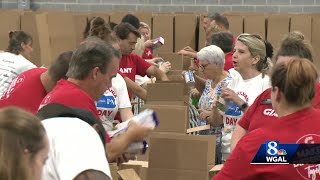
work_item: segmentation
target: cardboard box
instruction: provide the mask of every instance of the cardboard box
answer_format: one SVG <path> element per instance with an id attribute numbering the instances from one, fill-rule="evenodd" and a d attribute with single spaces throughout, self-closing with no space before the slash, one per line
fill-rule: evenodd
<path id="1" fill-rule="evenodd" d="M 19 31 L 20 29 L 20 15 L 23 13 L 20 11 L 1 11 L 0 14 L 0 21 L 1 25 L 0 32 L 0 50 L 6 50 L 8 46 L 9 38 L 9 32 L 12 31 Z"/>
<path id="2" fill-rule="evenodd" d="M 119 11 L 115 11 L 111 13 L 110 16 L 110 22 L 113 22 L 117 24 L 121 23 L 122 18 L 129 13 L 131 12 L 123 12 Z"/>
<path id="3" fill-rule="evenodd" d="M 214 166 L 210 169 L 209 174 L 209 179 L 212 179 L 220 170 L 221 172 L 222 167 L 223 169 L 223 164 L 218 164 Z"/>
<path id="4" fill-rule="evenodd" d="M 51 50 L 51 61 L 47 65 L 51 64 L 52 60 L 62 53 L 66 51 L 72 51 L 77 47 L 76 43 L 75 26 L 73 18 L 73 16 L 71 13 L 63 12 L 48 12 L 47 15 L 48 27 L 50 40 Z"/>
<path id="5" fill-rule="evenodd" d="M 125 163 L 120 164 L 119 169 L 122 170 L 129 169 L 133 169 L 139 177 L 141 180 L 145 180 L 147 179 L 147 175 L 148 163 L 147 161 L 141 161 L 131 160 Z"/>
<path id="6" fill-rule="evenodd" d="M 235 15 L 225 14 L 225 15 L 227 18 L 229 22 L 229 29 L 234 36 L 236 37 L 244 32 L 243 29 L 243 19 L 242 15 Z"/>
<path id="7" fill-rule="evenodd" d="M 159 53 L 158 56 L 163 58 L 165 61 L 169 61 L 171 64 L 171 69 L 169 70 L 188 70 L 191 64 L 190 58 L 186 57 L 182 56 L 184 55 L 179 55 L 175 53 L 172 53 L 169 52 L 165 53 Z"/>
<path id="8" fill-rule="evenodd" d="M 195 14 L 176 14 L 175 17 L 175 21 L 174 25 L 175 31 L 174 39 L 175 45 L 175 49 L 174 47 L 175 52 L 177 52 L 187 46 L 189 46 L 193 49 L 196 49 L 196 40 L 197 20 L 197 15 Z"/>
<path id="9" fill-rule="evenodd" d="M 136 11 L 138 12 L 134 12 L 134 15 L 139 18 L 140 22 L 143 22 L 149 25 L 152 31 L 152 13 L 150 12 Z"/>
<path id="10" fill-rule="evenodd" d="M 256 13 L 258 14 L 250 15 L 246 15 L 244 18 L 244 32 L 247 33 L 252 34 L 256 34 L 260 35 L 263 39 L 266 39 L 266 15 Z"/>
<path id="11" fill-rule="evenodd" d="M 153 29 L 152 35 L 152 39 L 154 39 L 158 37 L 163 37 L 165 41 L 165 43 L 162 47 L 157 50 L 159 52 L 174 52 L 174 14 L 153 14 L 152 31 Z"/>
<path id="12" fill-rule="evenodd" d="M 189 99 L 188 88 L 185 83 L 171 82 L 163 82 L 157 81 L 156 83 L 152 83 L 147 85 L 147 100 L 144 104 L 166 105 L 185 105 L 189 103 Z"/>
<path id="13" fill-rule="evenodd" d="M 312 24 L 312 17 L 310 15 L 300 14 L 291 14 L 290 32 L 295 31 L 299 31 L 304 34 L 305 38 L 309 41 L 311 41 L 312 35 L 311 36 Z"/>
<path id="14" fill-rule="evenodd" d="M 87 23 L 88 13 L 76 13 L 74 14 L 73 15 L 73 19 L 75 26 L 75 30 L 76 40 L 75 44 L 78 45 L 85 40 L 84 39 L 83 33 Z"/>
<path id="15" fill-rule="evenodd" d="M 168 77 L 170 81 L 185 82 L 185 81 L 182 74 L 183 70 L 171 70 L 167 73 L 167 77 Z"/>
<path id="16" fill-rule="evenodd" d="M 274 52 L 276 52 L 278 49 L 280 45 L 281 44 L 279 44 L 284 35 L 288 33 L 289 32 L 290 22 L 290 18 L 288 14 L 273 14 L 268 17 L 267 33 L 267 40 L 272 44 L 274 48 Z"/>
<path id="17" fill-rule="evenodd" d="M 206 171 L 196 171 L 186 170 L 168 169 L 150 168 L 148 170 L 147 179 L 154 180 L 207 180 L 209 179 L 208 172 Z"/>
<path id="18" fill-rule="evenodd" d="M 188 128 L 189 128 L 189 111 L 188 106 L 168 105 L 155 105 L 145 104 L 142 109 L 146 109 L 148 108 L 152 109 L 156 112 L 159 122 L 159 126 L 153 131 L 156 132 L 168 132 L 181 133 L 185 134 L 186 133 Z"/>
<path id="19" fill-rule="evenodd" d="M 312 16 L 312 38 L 311 43 L 314 50 L 315 57 L 314 59 L 314 63 L 317 67 L 319 71 L 320 68 L 320 38 L 319 33 L 320 35 L 320 14 L 317 14 Z"/>
<path id="20" fill-rule="evenodd" d="M 28 32 L 33 38 L 33 49 L 32 58 L 29 60 L 38 66 L 47 65 L 51 64 L 51 57 L 52 59 L 50 48 L 51 50 L 49 35 L 49 31 L 47 21 L 47 17 L 46 13 L 26 13 L 21 18 L 21 30 Z"/>
<path id="21" fill-rule="evenodd" d="M 118 175 L 117 171 L 119 170 L 117 164 L 115 163 L 109 163 L 110 170 L 111 174 L 113 180 L 117 180 L 118 179 Z"/>
<path id="22" fill-rule="evenodd" d="M 206 15 L 207 17 L 207 14 L 202 14 L 199 16 L 198 27 L 198 33 L 199 31 L 198 38 L 198 46 L 197 51 L 199 51 L 203 48 L 205 47 L 206 37 L 206 33 L 204 29 L 202 23 L 203 25 L 203 19 Z"/>
<path id="23" fill-rule="evenodd" d="M 204 171 L 207 175 L 209 171 L 208 166 L 215 163 L 215 156 L 216 140 L 215 136 L 211 135 L 207 135 L 203 136 L 199 135 L 191 135 L 172 133 L 154 133 L 150 136 L 149 159 L 149 168 L 166 169 L 172 169 L 192 171 Z"/>

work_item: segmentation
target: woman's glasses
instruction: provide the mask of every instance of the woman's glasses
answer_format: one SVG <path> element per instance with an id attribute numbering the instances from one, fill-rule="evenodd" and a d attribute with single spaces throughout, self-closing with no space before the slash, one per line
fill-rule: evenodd
<path id="1" fill-rule="evenodd" d="M 199 64 L 199 69 L 202 71 L 204 71 L 207 66 L 211 64 L 201 64 L 200 66 Z"/>

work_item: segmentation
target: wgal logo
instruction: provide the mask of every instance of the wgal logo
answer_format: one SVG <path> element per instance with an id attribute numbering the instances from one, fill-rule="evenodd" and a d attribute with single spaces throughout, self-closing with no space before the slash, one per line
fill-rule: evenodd
<path id="1" fill-rule="evenodd" d="M 266 162 L 269 163 L 288 163 L 286 159 L 286 157 L 287 153 L 285 149 L 280 149 L 279 146 L 279 142 L 277 141 L 267 141 L 266 144 Z"/>

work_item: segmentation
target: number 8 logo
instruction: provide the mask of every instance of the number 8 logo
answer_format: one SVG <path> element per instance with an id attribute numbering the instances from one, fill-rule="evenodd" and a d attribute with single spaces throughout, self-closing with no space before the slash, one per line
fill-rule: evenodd
<path id="1" fill-rule="evenodd" d="M 277 142 L 273 141 L 269 141 L 271 142 L 268 142 L 267 147 L 268 145 L 267 154 L 272 155 L 272 156 L 277 155 L 278 151 L 278 149 L 276 147 L 278 146 Z"/>

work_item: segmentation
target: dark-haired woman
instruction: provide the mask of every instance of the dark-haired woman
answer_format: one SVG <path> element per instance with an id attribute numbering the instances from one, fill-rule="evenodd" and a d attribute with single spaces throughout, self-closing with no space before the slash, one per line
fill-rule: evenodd
<path id="1" fill-rule="evenodd" d="M 37 67 L 27 59 L 30 59 L 33 51 L 32 44 L 32 38 L 28 33 L 21 31 L 15 31 L 9 33 L 9 38 L 10 38 L 8 47 L 6 51 L 7 52 L 1 52 L 0 55 L 0 96 L 1 98 L 4 92 L 8 87 L 16 76 L 27 70 Z"/>

